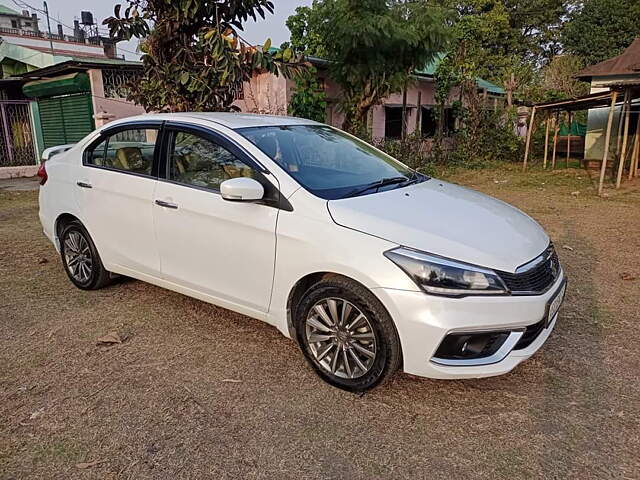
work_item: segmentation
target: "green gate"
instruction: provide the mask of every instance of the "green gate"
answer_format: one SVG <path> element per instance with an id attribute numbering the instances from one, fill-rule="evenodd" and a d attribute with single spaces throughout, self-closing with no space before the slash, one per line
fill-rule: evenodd
<path id="1" fill-rule="evenodd" d="M 46 148 L 62 144 L 75 143 L 94 130 L 92 99 L 90 93 L 80 93 L 39 99 L 38 102 L 44 147 Z"/>

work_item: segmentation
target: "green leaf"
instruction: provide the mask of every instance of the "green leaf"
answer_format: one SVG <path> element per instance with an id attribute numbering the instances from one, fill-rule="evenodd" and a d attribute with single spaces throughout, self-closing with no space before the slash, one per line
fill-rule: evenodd
<path id="1" fill-rule="evenodd" d="M 270 38 L 269 39 L 268 37 L 263 46 L 263 52 L 268 52 L 272 44 L 272 42 Z"/>
<path id="2" fill-rule="evenodd" d="M 188 72 L 185 71 L 181 73 L 180 78 L 180 82 L 183 86 L 184 85 L 189 81 L 189 77 L 190 77 Z"/>

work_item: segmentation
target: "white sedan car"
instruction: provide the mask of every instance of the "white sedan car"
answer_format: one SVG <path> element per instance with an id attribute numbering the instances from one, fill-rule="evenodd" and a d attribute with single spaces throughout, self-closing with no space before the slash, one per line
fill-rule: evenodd
<path id="1" fill-rule="evenodd" d="M 120 274 L 135 278 L 268 322 L 298 343 L 310 365 L 329 384 L 351 391 L 368 390 L 391 376 L 398 368 L 415 375 L 448 380 L 505 374 L 541 347 L 555 326 L 567 283 L 550 239 L 533 219 L 501 201 L 418 173 L 366 143 L 330 126 L 296 118 L 224 113 L 148 114 L 116 121 L 92 133 L 69 150 L 53 156 L 41 166 L 40 217 L 46 235 L 55 244 L 71 282 L 87 291 L 103 287 Z"/>

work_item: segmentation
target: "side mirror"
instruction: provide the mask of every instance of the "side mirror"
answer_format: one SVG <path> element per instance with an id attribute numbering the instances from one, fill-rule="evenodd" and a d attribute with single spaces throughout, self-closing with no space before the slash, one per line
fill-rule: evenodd
<path id="1" fill-rule="evenodd" d="M 221 183 L 220 188 L 222 198 L 231 201 L 254 201 L 261 200 L 264 196 L 264 187 L 259 182 L 254 179 L 246 177 L 240 177 L 227 180 Z"/>

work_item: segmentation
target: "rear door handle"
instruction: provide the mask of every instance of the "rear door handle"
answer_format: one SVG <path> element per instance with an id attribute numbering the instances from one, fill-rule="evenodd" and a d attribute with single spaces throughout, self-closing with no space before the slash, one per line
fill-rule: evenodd
<path id="1" fill-rule="evenodd" d="M 75 183 L 77 184 L 77 186 L 84 188 L 88 188 L 88 189 L 92 188 L 92 185 L 88 183 L 79 181 Z"/>
<path id="2" fill-rule="evenodd" d="M 155 203 L 160 206 L 163 207 L 173 209 L 178 209 L 178 205 L 173 203 L 163 201 L 159 200 L 155 200 Z"/>

